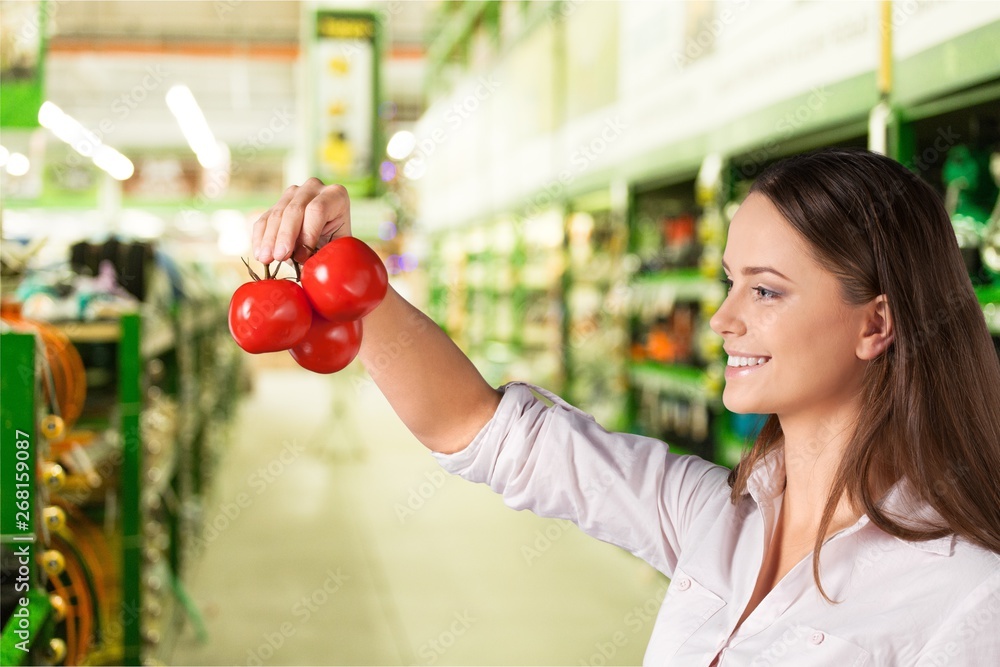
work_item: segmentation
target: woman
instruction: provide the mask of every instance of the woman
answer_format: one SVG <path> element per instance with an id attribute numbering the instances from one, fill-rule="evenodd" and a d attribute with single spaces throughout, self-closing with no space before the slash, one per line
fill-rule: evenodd
<path id="1" fill-rule="evenodd" d="M 366 318 L 361 360 L 406 425 L 449 471 L 489 485 L 512 507 L 573 521 L 594 537 L 622 546 L 672 578 L 644 660 L 649 665 L 1000 665 L 1000 464 L 1000 368 L 945 211 L 932 189 L 888 157 L 862 151 L 825 150 L 781 162 L 762 173 L 731 223 L 723 262 L 729 294 L 711 322 L 729 354 L 724 402 L 731 411 L 771 415 L 752 448 L 732 472 L 696 457 L 675 455 L 655 439 L 604 431 L 593 418 L 542 390 L 516 382 L 494 391 L 440 329 L 391 289 L 383 304 Z M 311 181 L 287 192 L 253 229 L 258 260 L 302 258 L 326 235 L 350 233 L 348 199 L 342 188 Z"/>

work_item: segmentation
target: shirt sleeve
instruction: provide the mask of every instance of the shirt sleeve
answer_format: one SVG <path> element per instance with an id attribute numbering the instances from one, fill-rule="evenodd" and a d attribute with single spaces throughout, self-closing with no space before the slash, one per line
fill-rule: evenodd
<path id="1" fill-rule="evenodd" d="M 694 529 L 699 521 L 717 517 L 724 504 L 729 502 L 728 470 L 697 457 L 671 453 L 662 441 L 632 434 L 607 432 L 589 415 L 538 388 L 514 382 L 503 387 L 504 395 L 494 416 L 466 448 L 454 454 L 434 454 L 443 468 L 468 480 L 488 484 L 513 509 L 528 509 L 541 516 L 568 519 L 592 537 L 620 546 L 671 577 L 681 550 L 702 532 Z M 532 392 L 547 396 L 554 404 L 548 406 Z"/>
<path id="2" fill-rule="evenodd" d="M 922 650 L 916 663 L 916 667 L 935 667 L 941 665 L 952 667 L 975 667 L 1000 664 L 1000 556 L 996 556 L 996 570 L 980 584 L 939 624 Z"/>

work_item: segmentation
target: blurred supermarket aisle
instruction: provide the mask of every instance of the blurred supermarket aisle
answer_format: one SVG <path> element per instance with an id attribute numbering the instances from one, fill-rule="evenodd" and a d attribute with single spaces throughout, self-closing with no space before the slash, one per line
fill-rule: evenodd
<path id="1" fill-rule="evenodd" d="M 189 592 L 204 616 L 209 638 L 202 644 L 188 625 L 174 652 L 173 664 L 210 665 L 394 665 L 408 664 L 520 665 L 639 664 L 667 581 L 642 562 L 615 548 L 586 537 L 569 524 L 507 509 L 488 488 L 445 475 L 426 451 L 406 431 L 374 386 L 360 375 L 317 376 L 289 368 L 260 368 L 252 395 L 244 405 L 236 436 L 220 467 L 213 501 L 208 504 L 204 550 L 189 574 Z"/>

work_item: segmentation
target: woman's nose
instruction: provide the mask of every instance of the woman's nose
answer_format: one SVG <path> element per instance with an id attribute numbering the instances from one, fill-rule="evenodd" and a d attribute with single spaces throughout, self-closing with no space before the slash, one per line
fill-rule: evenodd
<path id="1" fill-rule="evenodd" d="M 747 331 L 744 323 L 738 312 L 738 307 L 732 294 L 729 294 L 725 299 L 718 309 L 712 316 L 709 323 L 712 330 L 721 336 L 732 335 L 743 335 Z"/>

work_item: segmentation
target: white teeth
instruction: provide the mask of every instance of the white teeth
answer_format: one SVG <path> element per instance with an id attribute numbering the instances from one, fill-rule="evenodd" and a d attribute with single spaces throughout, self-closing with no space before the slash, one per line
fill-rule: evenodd
<path id="1" fill-rule="evenodd" d="M 766 357 L 751 357 L 729 356 L 727 362 L 728 366 L 737 367 L 752 366 L 761 365 L 767 362 L 770 359 Z"/>

